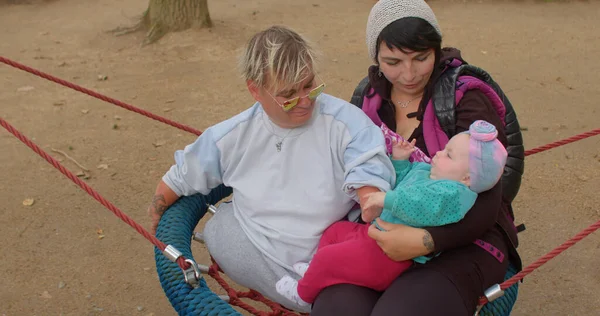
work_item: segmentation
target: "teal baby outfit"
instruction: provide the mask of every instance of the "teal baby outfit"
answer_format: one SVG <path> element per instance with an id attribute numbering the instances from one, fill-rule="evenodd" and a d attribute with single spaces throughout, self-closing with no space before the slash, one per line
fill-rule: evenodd
<path id="1" fill-rule="evenodd" d="M 386 192 L 383 211 L 380 217 L 382 221 L 398 224 L 402 224 L 417 228 L 446 225 L 460 221 L 474 204 L 477 197 L 476 193 L 460 182 L 449 180 L 436 180 L 430 179 L 431 165 L 421 162 L 410 162 L 406 160 L 392 160 L 396 173 L 396 184 L 393 190 Z M 423 256 L 413 259 L 416 263 L 424 263 L 431 258 Z"/>

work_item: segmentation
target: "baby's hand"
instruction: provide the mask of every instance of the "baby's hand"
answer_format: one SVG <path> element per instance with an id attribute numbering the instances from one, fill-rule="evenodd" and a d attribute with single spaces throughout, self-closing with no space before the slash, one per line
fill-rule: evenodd
<path id="1" fill-rule="evenodd" d="M 374 192 L 366 195 L 364 200 L 361 204 L 362 208 L 362 213 L 361 213 L 363 221 L 367 223 L 371 222 L 376 218 L 381 215 L 382 209 L 384 205 L 385 196 L 385 192 Z"/>
<path id="2" fill-rule="evenodd" d="M 404 140 L 400 140 L 398 143 L 394 143 L 392 149 L 392 158 L 395 160 L 407 160 L 410 156 L 415 150 L 414 144 L 415 146 L 416 139 L 412 139 L 414 140 L 410 143 Z"/>

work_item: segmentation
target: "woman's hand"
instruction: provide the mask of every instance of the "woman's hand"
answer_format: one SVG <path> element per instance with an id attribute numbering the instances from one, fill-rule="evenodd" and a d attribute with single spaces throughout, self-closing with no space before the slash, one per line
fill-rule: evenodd
<path id="1" fill-rule="evenodd" d="M 368 235 L 377 242 L 380 247 L 388 257 L 395 261 L 410 260 L 417 257 L 429 254 L 435 250 L 435 246 L 430 234 L 425 230 L 420 228 L 416 228 L 400 224 L 394 224 L 385 222 L 378 218 L 377 223 L 384 231 L 379 230 L 375 225 L 371 225 L 368 230 Z"/>

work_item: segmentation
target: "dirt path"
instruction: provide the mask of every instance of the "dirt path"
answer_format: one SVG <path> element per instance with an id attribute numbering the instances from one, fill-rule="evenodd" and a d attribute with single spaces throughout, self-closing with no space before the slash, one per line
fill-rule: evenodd
<path id="1" fill-rule="evenodd" d="M 357 81 L 363 77 L 369 64 L 364 43 L 364 26 L 372 1 L 300 1 L 282 0 L 236 1 L 209 1 L 215 27 L 210 30 L 194 30 L 168 35 L 157 44 L 140 49 L 143 33 L 116 38 L 103 31 L 128 23 L 145 8 L 147 1 L 100 0 L 96 1 L 58 0 L 45 4 L 23 5 L 0 5 L 0 54 L 108 95 L 202 130 L 245 109 L 252 101 L 235 69 L 238 50 L 251 34 L 273 23 L 288 24 L 313 39 L 324 50 L 323 78 L 328 84 L 328 93 L 348 99 Z M 157 279 L 151 245 L 8 133 L 0 130 L 0 238 L 3 242 L 0 260 L 0 315 L 174 315 Z M 448 45 L 460 47 L 468 61 L 491 72 L 513 100 L 524 131 L 527 149 L 598 127 L 600 91 L 597 84 L 600 63 L 595 60 L 600 54 L 600 2 L 493 2 L 432 1 Z M 189 134 L 6 66 L 0 65 L 0 115 L 45 149 L 61 149 L 91 171 L 87 182 L 138 222 L 147 224 L 145 210 L 157 181 L 172 162 L 173 152 L 195 139 Z M 526 222 L 528 229 L 520 235 L 523 260 L 528 264 L 600 218 L 600 137 L 596 137 L 528 158 L 522 190 L 515 204 L 519 222 Z M 514 315 L 600 315 L 600 236 L 596 233 L 537 271 L 523 283 Z M 194 245 L 198 262 L 209 262 L 202 245 Z M 51 152 L 75 173 L 81 169 L 58 153 Z M 35 199 L 31 207 L 21 204 L 28 198 Z"/>

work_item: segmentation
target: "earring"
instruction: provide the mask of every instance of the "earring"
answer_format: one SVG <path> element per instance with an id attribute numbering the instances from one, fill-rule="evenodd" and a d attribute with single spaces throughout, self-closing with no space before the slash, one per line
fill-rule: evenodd
<path id="1" fill-rule="evenodd" d="M 382 77 L 382 73 L 380 69 L 378 71 L 378 76 L 381 77 Z"/>

